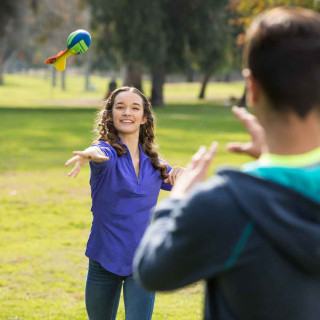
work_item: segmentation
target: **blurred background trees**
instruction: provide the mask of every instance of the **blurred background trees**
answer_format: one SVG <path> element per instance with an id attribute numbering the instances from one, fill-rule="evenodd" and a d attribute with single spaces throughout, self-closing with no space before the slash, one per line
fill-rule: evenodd
<path id="1" fill-rule="evenodd" d="M 204 99 L 206 86 L 211 78 L 227 80 L 234 69 L 240 74 L 241 66 L 241 49 L 244 31 L 254 16 L 271 7 L 282 5 L 304 6 L 319 11 L 320 2 L 315 0 L 161 0 L 146 1 L 142 0 L 129 1 L 125 0 L 57 0 L 53 2 L 49 0 L 1 0 L 0 5 L 1 24 L 0 29 L 1 46 L 0 51 L 0 85 L 4 84 L 2 71 L 13 72 L 30 69 L 44 68 L 43 60 L 65 49 L 67 36 L 76 29 L 88 29 L 92 36 L 92 48 L 84 55 L 67 61 L 70 66 L 79 68 L 85 76 L 85 90 L 89 90 L 89 77 L 91 72 L 106 72 L 123 75 L 123 85 L 132 85 L 143 91 L 143 77 L 147 76 L 152 82 L 151 99 L 154 106 L 160 106 L 164 104 L 163 86 L 169 75 L 178 74 L 186 81 L 202 80 L 198 97 Z M 56 85 L 56 71 L 52 68 L 52 86 Z M 65 72 L 62 72 L 61 86 L 65 89 Z"/>
<path id="2" fill-rule="evenodd" d="M 16 48 L 20 47 L 21 30 L 21 26 L 19 24 L 22 18 L 26 3 L 26 1 L 10 0 L 4 0 L 0 2 L 0 16 L 1 20 L 0 29 L 0 37 L 1 41 L 0 52 L 0 85 L 4 85 L 3 74 L 3 65 L 6 59 L 15 52 Z M 23 43 L 23 36 L 22 39 Z"/>

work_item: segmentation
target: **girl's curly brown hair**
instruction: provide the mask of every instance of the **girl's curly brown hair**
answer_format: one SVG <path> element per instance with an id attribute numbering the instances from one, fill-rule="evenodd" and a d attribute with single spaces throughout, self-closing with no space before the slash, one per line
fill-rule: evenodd
<path id="1" fill-rule="evenodd" d="M 143 101 L 143 114 L 146 119 L 146 122 L 140 126 L 139 141 L 145 154 L 150 157 L 152 165 L 155 169 L 160 171 L 161 179 L 164 180 L 168 177 L 167 170 L 167 166 L 163 163 L 160 162 L 156 148 L 154 132 L 154 118 L 151 104 L 144 94 L 134 87 L 122 87 L 112 92 L 108 99 L 104 101 L 103 108 L 97 115 L 96 124 L 98 135 L 97 140 L 106 142 L 112 146 L 116 150 L 118 157 L 125 155 L 126 151 L 118 139 L 118 133 L 114 125 L 112 112 L 115 98 L 119 93 L 129 91 L 135 93 L 141 97 Z"/>

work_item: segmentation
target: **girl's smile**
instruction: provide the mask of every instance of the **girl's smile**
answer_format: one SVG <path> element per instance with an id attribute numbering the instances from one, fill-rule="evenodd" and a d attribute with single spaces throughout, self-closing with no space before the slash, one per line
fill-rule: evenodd
<path id="1" fill-rule="evenodd" d="M 114 102 L 113 111 L 113 122 L 116 129 L 119 133 L 131 134 L 134 133 L 139 132 L 140 125 L 144 124 L 146 120 L 144 116 L 143 101 L 141 97 L 137 94 L 133 92 L 127 91 L 128 92 L 123 92 L 117 95 Z"/>

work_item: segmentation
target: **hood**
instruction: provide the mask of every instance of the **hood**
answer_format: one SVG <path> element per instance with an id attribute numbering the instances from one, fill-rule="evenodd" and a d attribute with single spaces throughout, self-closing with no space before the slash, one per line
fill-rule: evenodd
<path id="1" fill-rule="evenodd" d="M 223 170 L 218 173 L 226 182 L 227 189 L 238 205 L 241 210 L 250 220 L 254 222 L 256 229 L 282 254 L 292 263 L 297 267 L 308 273 L 320 273 L 320 204 L 306 197 L 302 194 L 279 184 L 238 171 L 232 170 Z"/>

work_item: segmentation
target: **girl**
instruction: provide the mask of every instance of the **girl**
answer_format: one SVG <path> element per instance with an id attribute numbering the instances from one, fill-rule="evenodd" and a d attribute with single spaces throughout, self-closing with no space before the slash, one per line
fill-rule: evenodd
<path id="1" fill-rule="evenodd" d="M 90 161 L 91 175 L 90 179 L 92 202 L 93 221 L 86 251 L 89 262 L 85 296 L 87 312 L 91 320 L 111 319 L 115 320 L 122 286 L 127 320 L 143 320 L 151 319 L 153 310 L 155 293 L 146 292 L 134 279 L 132 273 L 132 264 L 135 251 L 149 223 L 151 210 L 156 204 L 160 189 L 170 191 L 176 179 L 185 169 L 178 167 L 171 167 L 158 157 L 154 144 L 154 121 L 150 102 L 140 91 L 132 87 L 123 87 L 114 91 L 105 103 L 105 107 L 99 116 L 98 121 L 99 135 L 98 142 L 85 150 L 72 152 L 75 156 L 66 162 L 67 166 L 75 162 L 75 168 L 67 175 L 76 177 L 83 165 Z"/>

